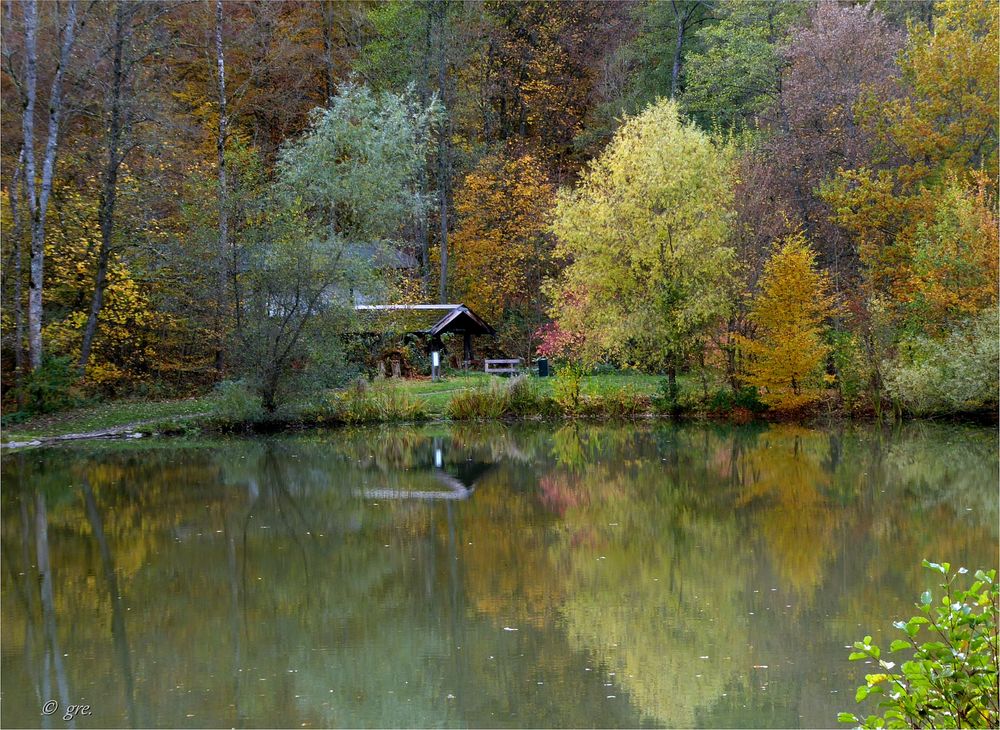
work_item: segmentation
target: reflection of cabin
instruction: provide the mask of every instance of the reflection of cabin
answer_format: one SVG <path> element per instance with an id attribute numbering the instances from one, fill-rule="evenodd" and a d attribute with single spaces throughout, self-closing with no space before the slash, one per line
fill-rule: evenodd
<path id="1" fill-rule="evenodd" d="M 428 352 L 443 350 L 442 337 L 447 334 L 461 335 L 463 339 L 463 361 L 467 364 L 473 360 L 472 337 L 484 335 L 495 336 L 495 330 L 479 316 L 463 304 L 420 304 L 416 305 L 359 305 L 355 307 L 358 316 L 355 327 L 358 332 L 401 335 L 405 338 L 420 338 L 425 340 Z"/>
<path id="2" fill-rule="evenodd" d="M 447 465 L 443 464 L 443 449 L 437 443 L 434 448 L 433 467 L 421 466 L 410 467 L 407 471 L 408 478 L 414 482 L 423 485 L 421 477 L 428 477 L 445 489 L 438 490 L 418 489 L 394 489 L 388 488 L 359 490 L 358 494 L 369 499 L 440 500 L 464 500 L 470 497 L 481 479 L 497 467 L 494 463 L 481 462 L 470 459 Z"/>

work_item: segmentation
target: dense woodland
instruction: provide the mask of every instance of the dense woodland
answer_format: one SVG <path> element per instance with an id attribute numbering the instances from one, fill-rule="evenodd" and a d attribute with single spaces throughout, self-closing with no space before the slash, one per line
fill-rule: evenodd
<path id="1" fill-rule="evenodd" d="M 831 397 L 848 409 L 951 413 L 995 407 L 997 396 L 998 5 L 990 0 L 765 2 L 758 0 L 660 0 L 653 2 L 511 2 L 443 0 L 404 2 L 149 2 L 5 0 L 2 7 L 3 385 L 7 410 L 55 407 L 74 397 L 164 397 L 204 391 L 223 381 L 241 380 L 273 408 L 303 389 L 336 387 L 365 368 L 365 354 L 347 337 L 355 301 L 466 303 L 499 329 L 493 353 L 662 373 L 674 398 L 677 375 L 689 373 L 736 395 L 752 387 L 772 408 L 798 409 Z"/>

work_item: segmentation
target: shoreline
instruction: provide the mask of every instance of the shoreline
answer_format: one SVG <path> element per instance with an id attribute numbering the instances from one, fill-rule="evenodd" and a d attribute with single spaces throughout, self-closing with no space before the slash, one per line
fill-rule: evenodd
<path id="1" fill-rule="evenodd" d="M 10 452 L 82 441 L 157 438 L 179 438 L 199 434 L 265 436 L 283 433 L 307 432 L 373 426 L 390 426 L 409 427 L 433 424 L 496 423 L 504 424 L 541 423 L 549 424 L 588 423 L 639 423 L 662 422 L 713 424 L 729 426 L 747 426 L 796 425 L 806 428 L 819 428 L 837 425 L 867 425 L 880 424 L 887 426 L 907 422 L 955 423 L 981 427 L 996 427 L 1000 421 L 996 412 L 940 415 L 877 417 L 873 414 L 851 415 L 840 412 L 814 413 L 799 416 L 763 415 L 747 418 L 740 414 L 712 413 L 684 413 L 673 415 L 651 412 L 627 416 L 611 416 L 599 414 L 575 415 L 529 415 L 455 419 L 442 414 L 424 418 L 351 421 L 333 419 L 320 421 L 278 417 L 265 419 L 230 420 L 215 414 L 194 414 L 166 419 L 152 419 L 87 431 L 25 437 L 21 440 L 0 440 L 0 451 Z"/>

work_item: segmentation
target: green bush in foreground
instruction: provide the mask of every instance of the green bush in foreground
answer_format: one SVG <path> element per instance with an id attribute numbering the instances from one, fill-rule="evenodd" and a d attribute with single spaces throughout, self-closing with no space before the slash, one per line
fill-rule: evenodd
<path id="1" fill-rule="evenodd" d="M 1000 726 L 1000 687 L 998 683 L 998 589 L 995 570 L 976 571 L 972 585 L 964 590 L 955 585 L 958 576 L 969 573 L 964 567 L 951 575 L 949 563 L 931 563 L 925 560 L 923 566 L 938 572 L 946 579 L 940 586 L 944 593 L 936 607 L 930 590 L 923 593 L 917 606 L 920 613 L 907 621 L 897 621 L 893 624 L 904 636 L 891 642 L 889 652 L 905 652 L 912 657 L 899 666 L 882 658 L 880 648 L 873 644 L 871 635 L 856 643 L 849 660 L 871 660 L 879 666 L 879 672 L 866 675 L 866 683 L 858 688 L 855 699 L 860 702 L 873 695 L 882 695 L 879 707 L 885 710 L 883 716 L 872 714 L 863 719 L 849 712 L 839 713 L 838 721 L 857 724 L 865 728 L 990 728 Z"/>

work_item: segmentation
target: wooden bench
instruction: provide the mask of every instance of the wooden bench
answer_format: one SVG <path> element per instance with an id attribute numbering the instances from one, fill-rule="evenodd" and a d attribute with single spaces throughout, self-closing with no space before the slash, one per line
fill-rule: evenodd
<path id="1" fill-rule="evenodd" d="M 519 371 L 521 360 L 519 357 L 514 359 L 488 359 L 484 361 L 485 365 L 485 372 L 489 374 L 495 374 L 516 375 Z"/>

